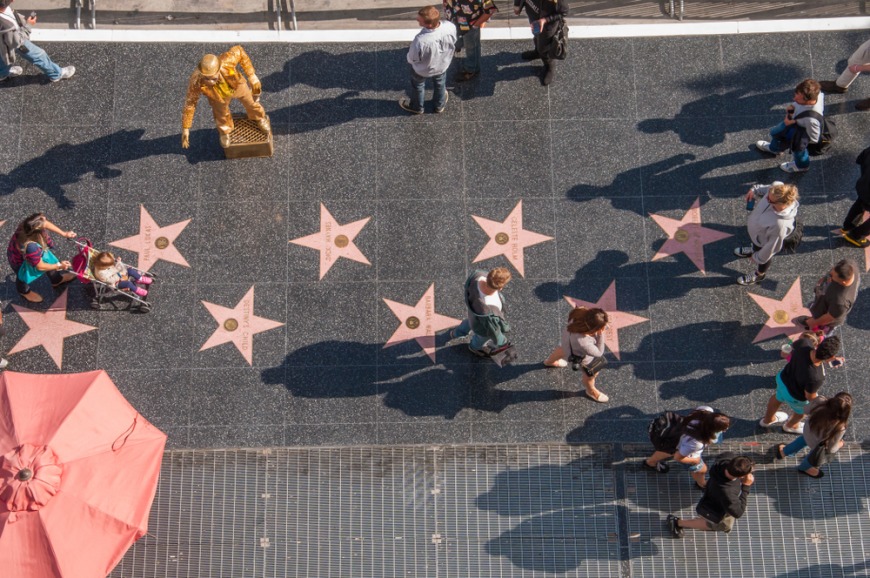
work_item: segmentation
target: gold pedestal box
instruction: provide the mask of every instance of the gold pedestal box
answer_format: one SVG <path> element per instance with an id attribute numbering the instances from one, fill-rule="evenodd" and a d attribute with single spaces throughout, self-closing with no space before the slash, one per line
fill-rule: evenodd
<path id="1" fill-rule="evenodd" d="M 234 115 L 234 129 L 230 135 L 231 144 L 224 149 L 225 157 L 229 159 L 260 157 L 271 157 L 273 153 L 273 143 L 272 132 L 264 133 L 258 126 L 257 122 L 247 119 L 245 115 Z"/>

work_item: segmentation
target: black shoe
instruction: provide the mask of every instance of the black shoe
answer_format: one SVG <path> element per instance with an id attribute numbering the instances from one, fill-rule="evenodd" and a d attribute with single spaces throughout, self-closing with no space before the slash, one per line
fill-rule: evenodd
<path id="1" fill-rule="evenodd" d="M 655 467 L 649 465 L 646 460 L 642 460 L 642 467 L 647 470 L 652 471 L 663 474 L 669 472 L 670 468 L 669 465 L 663 462 L 658 462 Z"/>
<path id="2" fill-rule="evenodd" d="M 530 51 L 525 51 L 521 53 L 521 59 L 529 61 L 540 59 L 541 57 L 537 50 L 528 50 Z"/>
<path id="3" fill-rule="evenodd" d="M 866 238 L 855 237 L 850 233 L 844 233 L 842 238 L 848 242 L 860 248 L 865 248 L 870 246 L 870 241 Z"/>
<path id="4" fill-rule="evenodd" d="M 684 533 L 682 528 L 678 525 L 680 518 L 673 515 L 668 515 L 667 520 L 667 525 L 670 532 L 673 537 L 678 539 L 683 537 Z"/>
<path id="5" fill-rule="evenodd" d="M 869 98 L 857 102 L 855 105 L 855 109 L 861 111 L 863 111 L 870 110 L 870 98 Z"/>
<path id="6" fill-rule="evenodd" d="M 454 78 L 455 82 L 465 82 L 475 78 L 479 75 L 479 72 L 461 71 Z"/>
<path id="7" fill-rule="evenodd" d="M 545 64 L 544 71 L 541 80 L 543 86 L 547 86 L 551 84 L 554 79 L 555 73 L 555 67 L 554 62 L 550 61 Z"/>
<path id="8" fill-rule="evenodd" d="M 819 82 L 822 92 L 829 94 L 843 94 L 847 92 L 849 88 L 844 88 L 837 85 L 835 81 L 821 81 Z"/>

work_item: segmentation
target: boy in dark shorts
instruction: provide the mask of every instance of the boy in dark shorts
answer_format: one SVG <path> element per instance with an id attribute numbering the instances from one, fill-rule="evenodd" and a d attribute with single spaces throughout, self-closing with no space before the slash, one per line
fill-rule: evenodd
<path id="1" fill-rule="evenodd" d="M 673 515 L 667 516 L 667 525 L 673 538 L 682 538 L 684 528 L 706 531 L 730 533 L 735 520 L 743 516 L 746 510 L 750 488 L 754 481 L 752 471 L 754 464 L 748 457 L 725 453 L 719 459 L 709 470 L 710 476 L 703 496 L 695 509 L 701 518 L 682 519 Z"/>

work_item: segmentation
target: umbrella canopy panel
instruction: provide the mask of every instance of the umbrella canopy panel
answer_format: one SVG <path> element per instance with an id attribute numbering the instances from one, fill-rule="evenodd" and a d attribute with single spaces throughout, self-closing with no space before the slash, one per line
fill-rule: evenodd
<path id="1" fill-rule="evenodd" d="M 112 570 L 132 543 L 146 533 L 149 510 L 153 500 L 166 439 L 165 434 L 150 424 L 126 401 L 103 370 L 79 374 L 35 375 L 6 372 L 0 376 L 0 557 L 0 567 L 10 569 L 15 578 L 103 578 Z"/>

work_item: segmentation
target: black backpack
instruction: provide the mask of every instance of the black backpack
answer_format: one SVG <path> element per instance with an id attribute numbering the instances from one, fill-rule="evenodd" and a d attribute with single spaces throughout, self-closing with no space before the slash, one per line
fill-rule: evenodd
<path id="1" fill-rule="evenodd" d="M 812 110 L 807 110 L 794 117 L 795 121 L 801 118 L 810 117 L 816 119 L 821 124 L 821 134 L 818 142 L 814 143 L 810 142 L 807 145 L 807 150 L 811 156 L 820 156 L 830 149 L 837 135 L 837 130 L 836 125 L 833 120 Z"/>
<path id="2" fill-rule="evenodd" d="M 685 417 L 674 412 L 666 411 L 652 420 L 648 428 L 649 437 L 655 450 L 672 454 L 676 452 L 681 437 L 685 428 Z"/>

